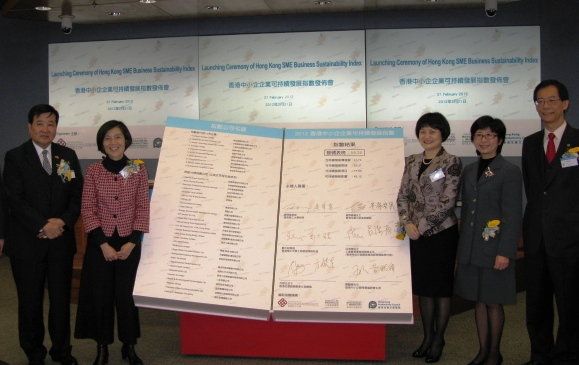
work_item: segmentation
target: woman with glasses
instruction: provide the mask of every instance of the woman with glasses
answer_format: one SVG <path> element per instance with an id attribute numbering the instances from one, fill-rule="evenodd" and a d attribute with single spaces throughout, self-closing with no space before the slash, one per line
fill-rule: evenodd
<path id="1" fill-rule="evenodd" d="M 446 152 L 442 145 L 450 134 L 450 125 L 441 113 L 427 113 L 420 117 L 415 128 L 415 133 L 424 151 L 407 157 L 397 201 L 400 224 L 410 239 L 412 282 L 413 293 L 419 297 L 419 301 L 424 335 L 421 345 L 412 353 L 412 357 L 425 358 L 426 363 L 433 363 L 439 361 L 445 344 L 444 335 L 450 315 L 450 301 L 453 289 L 453 277 L 458 236 L 457 219 L 454 209 L 459 189 L 461 162 L 459 158 Z"/>
<path id="2" fill-rule="evenodd" d="M 488 365 L 501 364 L 503 360 L 500 350 L 500 343 L 504 325 L 504 315 L 503 304 L 515 304 L 516 297 L 515 274 L 514 266 L 516 257 L 517 242 L 520 236 L 522 208 L 522 176 L 519 168 L 505 160 L 500 154 L 505 140 L 506 128 L 501 120 L 488 116 L 481 116 L 471 126 L 471 139 L 479 156 L 477 161 L 465 167 L 461 186 L 462 198 L 460 238 L 457 255 L 458 264 L 455 280 L 455 293 L 464 299 L 476 302 L 475 307 L 475 319 L 480 349 L 469 365 L 483 364 Z"/>

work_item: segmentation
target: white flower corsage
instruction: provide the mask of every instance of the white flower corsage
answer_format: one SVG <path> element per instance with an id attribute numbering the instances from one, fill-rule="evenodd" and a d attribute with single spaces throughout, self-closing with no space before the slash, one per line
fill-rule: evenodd
<path id="1" fill-rule="evenodd" d="M 128 160 L 126 165 L 120 172 L 121 176 L 126 179 L 130 177 L 130 176 L 139 172 L 141 168 L 144 164 L 144 161 L 140 160 Z"/>
<path id="2" fill-rule="evenodd" d="M 70 167 L 70 163 L 67 161 L 63 159 L 62 159 L 58 162 L 57 167 L 57 173 L 60 177 L 63 182 L 70 182 L 71 180 L 75 178 L 75 171 Z M 58 155 L 54 157 L 58 158 Z"/>
<path id="3" fill-rule="evenodd" d="M 498 219 L 494 219 L 487 222 L 486 226 L 483 231 L 482 236 L 485 241 L 488 241 L 490 237 L 491 238 L 495 238 L 498 233 L 499 233 L 500 229 L 500 225 L 501 221 Z"/>

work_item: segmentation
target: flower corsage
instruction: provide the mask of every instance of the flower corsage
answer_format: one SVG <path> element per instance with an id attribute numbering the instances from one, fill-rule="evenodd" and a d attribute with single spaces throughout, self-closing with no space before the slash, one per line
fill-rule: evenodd
<path id="1" fill-rule="evenodd" d="M 57 167 L 57 174 L 61 179 L 64 182 L 69 182 L 73 179 L 75 178 L 75 171 L 70 167 L 70 163 L 67 161 L 63 159 L 62 159 L 58 162 Z"/>
<path id="2" fill-rule="evenodd" d="M 579 156 L 579 147 L 568 148 L 567 150 L 562 157 L 563 159 L 567 158 L 568 159 L 577 159 Z"/>
<path id="3" fill-rule="evenodd" d="M 404 240 L 404 239 L 406 235 L 405 229 L 403 225 L 399 223 L 396 227 L 396 233 L 395 237 L 399 240 Z"/>
<path id="4" fill-rule="evenodd" d="M 579 147 L 575 147 L 571 148 L 568 148 L 566 152 L 561 156 L 561 166 L 564 168 L 576 166 L 578 166 L 579 154 Z"/>
<path id="5" fill-rule="evenodd" d="M 144 164 L 144 161 L 140 160 L 128 160 L 126 165 L 120 172 L 121 176 L 126 179 L 130 177 L 130 176 L 139 172 L 141 168 Z"/>
<path id="6" fill-rule="evenodd" d="M 487 222 L 482 234 L 483 239 L 488 242 L 489 238 L 495 238 L 498 233 L 499 233 L 500 229 L 500 225 L 501 221 L 498 219 L 494 219 Z"/>

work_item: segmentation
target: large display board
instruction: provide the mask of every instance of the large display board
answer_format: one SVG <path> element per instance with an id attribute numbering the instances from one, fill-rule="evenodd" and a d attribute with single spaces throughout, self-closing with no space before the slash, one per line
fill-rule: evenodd
<path id="1" fill-rule="evenodd" d="M 404 165 L 402 131 L 398 129 L 337 129 L 287 130 L 288 140 L 283 140 L 284 129 L 170 118 L 167 123 L 151 205 L 151 232 L 145 236 L 142 255 L 134 291 L 135 302 L 142 306 L 267 320 L 272 309 L 276 320 L 302 320 L 335 322 L 412 323 L 412 304 L 408 241 L 396 239 L 396 196 Z"/>
<path id="2" fill-rule="evenodd" d="M 56 141 L 73 148 L 81 159 L 99 158 L 101 154 L 96 148 L 96 132 L 103 123 L 112 119 L 124 121 L 129 127 L 133 138 L 132 150 L 135 156 L 142 158 L 158 158 L 166 118 L 171 114 L 191 118 L 198 118 L 198 78 L 197 74 L 198 50 L 198 37 L 169 38 L 49 44 L 49 90 L 50 102 L 61 113 Z"/>
<path id="3" fill-rule="evenodd" d="M 291 128 L 366 127 L 364 31 L 335 31 L 326 32 L 237 35 L 200 37 L 200 117 L 204 119 Z"/>
<path id="4" fill-rule="evenodd" d="M 452 133 L 445 146 L 449 152 L 461 156 L 475 156 L 475 150 L 470 141 L 470 126 L 475 119 L 486 114 L 502 119 L 507 127 L 507 134 L 502 154 L 508 156 L 520 156 L 523 138 L 538 128 L 537 118 L 532 99 L 533 90 L 540 80 L 540 29 L 535 26 L 521 27 L 450 28 L 367 30 L 367 43 L 368 127 L 404 127 L 407 154 L 422 151 L 414 132 L 415 123 L 423 113 L 435 111 L 441 112 L 450 120 Z"/>

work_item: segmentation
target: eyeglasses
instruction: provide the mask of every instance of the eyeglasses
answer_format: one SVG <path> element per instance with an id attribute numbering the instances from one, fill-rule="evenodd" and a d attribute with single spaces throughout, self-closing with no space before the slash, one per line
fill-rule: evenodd
<path id="1" fill-rule="evenodd" d="M 480 140 L 484 139 L 489 140 L 495 139 L 497 136 L 497 134 L 495 133 L 475 133 L 474 135 L 475 139 L 480 139 Z"/>
<path id="2" fill-rule="evenodd" d="M 549 105 L 553 105 L 557 103 L 558 101 L 562 101 L 561 100 L 560 98 L 551 98 L 547 99 L 538 99 L 534 101 L 534 104 L 537 106 Z"/>

